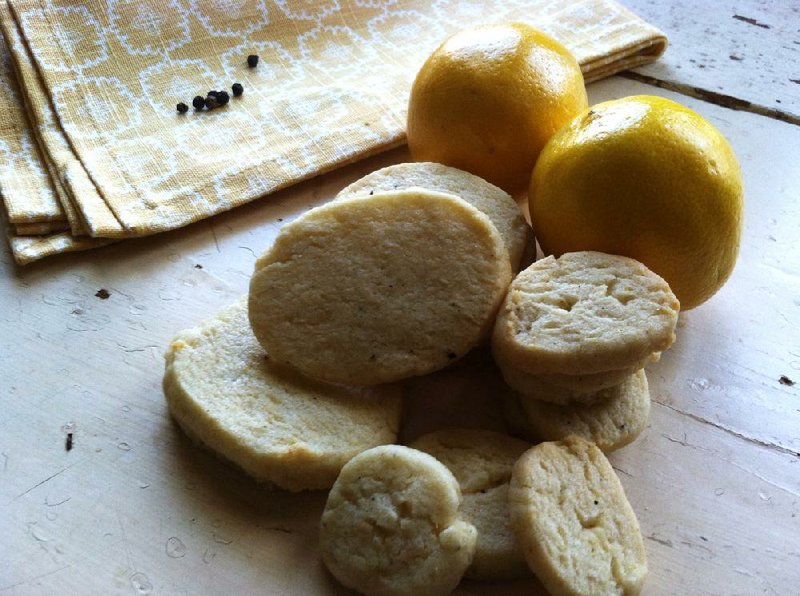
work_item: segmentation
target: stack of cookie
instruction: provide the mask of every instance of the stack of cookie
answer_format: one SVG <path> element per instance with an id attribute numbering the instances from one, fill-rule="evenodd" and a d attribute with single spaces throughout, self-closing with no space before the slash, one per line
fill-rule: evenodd
<path id="1" fill-rule="evenodd" d="M 492 339 L 494 357 L 507 383 L 514 389 L 531 435 L 540 440 L 555 440 L 571 435 L 580 435 L 594 442 L 606 452 L 616 449 L 633 441 L 647 424 L 650 405 L 648 383 L 642 367 L 658 358 L 674 341 L 679 305 L 678 301 L 664 280 L 637 261 L 624 257 L 595 252 L 576 252 L 540 260 L 523 271 L 513 280 L 497 318 Z"/>
<path id="2" fill-rule="evenodd" d="M 644 367 L 673 343 L 679 305 L 665 281 L 632 259 L 592 252 L 572 253 L 536 262 L 513 278 L 531 259 L 532 233 L 511 196 L 471 174 L 435 163 L 397 165 L 373 173 L 344 189 L 334 201 L 306 213 L 284 227 L 273 244 L 256 263 L 248 295 L 197 328 L 180 333 L 169 347 L 163 387 L 173 416 L 188 434 L 257 479 L 290 490 L 331 489 L 321 523 L 321 557 L 338 581 L 365 594 L 438 595 L 453 590 L 462 578 L 495 581 L 537 576 L 553 594 L 639 593 L 647 569 L 640 529 L 619 482 L 603 454 L 633 440 L 647 423 L 650 402 Z M 490 340 L 495 361 L 516 396 L 515 403 L 530 439 L 550 441 L 537 445 L 500 433 L 477 429 L 439 430 L 417 438 L 408 446 L 394 445 L 404 419 L 400 381 L 441 371 Z"/>
<path id="3" fill-rule="evenodd" d="M 434 596 L 451 593 L 463 577 L 482 580 L 505 580 L 527 576 L 535 592 L 567 596 L 598 594 L 639 594 L 647 574 L 646 552 L 639 524 L 612 466 L 597 446 L 579 436 L 532 446 L 502 434 L 464 429 L 439 431 L 420 438 L 410 446 L 381 446 L 362 452 L 345 465 L 328 496 L 320 527 L 320 550 L 326 566 L 341 583 L 365 595 Z"/>
<path id="4" fill-rule="evenodd" d="M 532 234 L 512 196 L 474 175 L 439 164 L 419 163 L 393 166 L 370 174 L 342 191 L 335 201 L 310 211 L 283 227 L 275 242 L 257 262 L 247 299 L 238 301 L 211 320 L 178 335 L 167 350 L 164 390 L 172 415 L 188 435 L 259 480 L 293 491 L 330 488 L 344 464 L 361 451 L 397 440 L 402 408 L 399 381 L 445 368 L 488 340 L 498 309 L 514 273 L 529 259 Z"/>

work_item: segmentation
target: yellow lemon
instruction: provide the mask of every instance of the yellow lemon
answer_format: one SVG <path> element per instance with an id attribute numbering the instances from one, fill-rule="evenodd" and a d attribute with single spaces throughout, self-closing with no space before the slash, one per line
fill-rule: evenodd
<path id="1" fill-rule="evenodd" d="M 407 130 L 409 148 L 414 160 L 436 162 L 466 170 L 491 182 L 512 194 L 524 191 L 539 153 L 551 136 L 588 105 L 584 82 L 579 65 L 569 51 L 556 40 L 527 24 L 507 23 L 462 31 L 445 40 L 424 63 L 413 84 L 409 104 Z"/>
<path id="2" fill-rule="evenodd" d="M 636 258 L 664 278 L 679 299 L 683 310 L 694 308 L 711 297 L 729 278 L 737 258 L 743 219 L 743 188 L 739 164 L 731 147 L 722 134 L 699 114 L 675 102 L 655 96 L 634 96 L 594 105 L 558 132 L 543 150 L 532 175 L 529 196 L 529 208 L 536 237 L 546 255 L 582 250 L 594 250 Z"/>

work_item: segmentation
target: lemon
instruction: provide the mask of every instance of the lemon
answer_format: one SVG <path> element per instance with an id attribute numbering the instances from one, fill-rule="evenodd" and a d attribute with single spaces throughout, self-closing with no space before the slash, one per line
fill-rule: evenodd
<path id="1" fill-rule="evenodd" d="M 576 117 L 550 140 L 534 168 L 529 191 L 529 208 L 535 234 L 546 255 L 591 249 L 635 258 L 663 277 L 670 285 L 685 311 L 699 305 L 714 295 L 730 276 L 737 258 L 743 219 L 743 187 L 739 164 L 728 141 L 712 124 L 690 109 L 668 99 L 651 96 L 636 96 L 600 103 Z"/>
<path id="2" fill-rule="evenodd" d="M 462 31 L 445 40 L 424 63 L 413 84 L 408 108 L 407 137 L 412 157 L 417 161 L 432 161 L 466 170 L 491 182 L 512 194 L 524 192 L 539 153 L 551 136 L 588 105 L 583 78 L 578 63 L 568 50 L 555 39 L 528 25 L 521 23 L 507 23 Z"/>

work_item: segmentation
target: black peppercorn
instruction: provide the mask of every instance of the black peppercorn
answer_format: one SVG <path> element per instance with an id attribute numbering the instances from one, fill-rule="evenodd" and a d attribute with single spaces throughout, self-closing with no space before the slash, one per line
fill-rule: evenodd
<path id="1" fill-rule="evenodd" d="M 234 83 L 231 88 L 232 88 L 233 95 L 237 97 L 242 95 L 243 93 L 243 86 L 239 83 Z"/>
<path id="2" fill-rule="evenodd" d="M 202 110 L 205 105 L 205 101 L 203 97 L 198 95 L 194 97 L 192 103 L 193 107 L 197 110 Z"/>
<path id="3" fill-rule="evenodd" d="M 219 91 L 215 96 L 219 105 L 223 106 L 227 104 L 230 98 L 229 94 L 225 91 Z"/>
<path id="4" fill-rule="evenodd" d="M 259 56 L 255 55 L 248 55 L 247 59 L 247 63 L 248 67 L 253 68 L 257 66 L 259 60 Z"/>
<path id="5" fill-rule="evenodd" d="M 178 112 L 182 114 L 188 112 L 188 107 L 185 103 L 181 102 L 179 103 L 178 103 L 176 107 Z"/>
<path id="6" fill-rule="evenodd" d="M 204 101 L 205 107 L 210 110 L 214 109 L 220 105 L 217 99 L 216 95 L 208 95 Z"/>

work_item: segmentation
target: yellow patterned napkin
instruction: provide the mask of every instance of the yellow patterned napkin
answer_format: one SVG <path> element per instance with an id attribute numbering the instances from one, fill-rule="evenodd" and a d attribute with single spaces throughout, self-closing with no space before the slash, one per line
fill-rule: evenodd
<path id="1" fill-rule="evenodd" d="M 180 227 L 247 202 L 303 179 L 403 143 L 406 103 L 411 81 L 427 55 L 451 32 L 480 23 L 516 20 L 528 21 L 560 39 L 575 53 L 589 81 L 656 59 L 667 45 L 663 34 L 611 0 L 495 0 L 468 2 L 460 0 L 400 0 L 396 3 L 365 0 L 119 0 L 79 2 L 59 0 L 0 0 L 0 20 L 5 43 L 0 46 L 0 185 L 14 256 L 22 264 L 56 253 L 89 248 L 121 238 L 140 236 Z M 244 94 L 218 110 L 178 114 L 175 105 L 212 90 L 229 89 L 234 81 L 243 84 Z M 247 68 L 246 59 L 251 53 L 261 57 L 257 68 Z"/>

